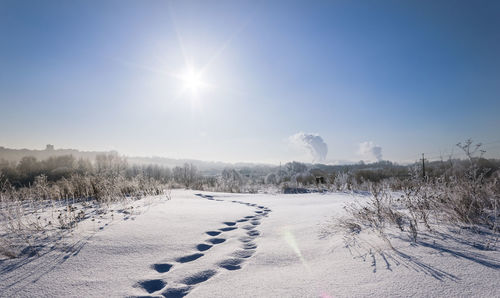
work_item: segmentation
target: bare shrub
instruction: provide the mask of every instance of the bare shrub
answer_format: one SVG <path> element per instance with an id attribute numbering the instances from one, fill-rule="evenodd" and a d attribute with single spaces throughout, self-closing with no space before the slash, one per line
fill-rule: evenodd
<path id="1" fill-rule="evenodd" d="M 455 169 L 454 173 L 443 179 L 439 186 L 440 190 L 439 200 L 437 201 L 438 207 L 444 212 L 450 221 L 472 225 L 483 225 L 496 230 L 498 223 L 498 206 L 499 202 L 498 181 L 498 172 L 488 179 L 486 179 L 489 169 L 480 168 L 478 163 L 484 152 L 481 148 L 481 144 L 474 144 L 470 139 L 465 142 L 456 145 L 463 150 L 466 155 L 468 163 L 466 167 L 462 169 Z"/>
<path id="2" fill-rule="evenodd" d="M 392 198 L 386 187 L 379 183 L 370 183 L 371 196 L 367 202 L 363 203 L 352 203 L 345 206 L 346 211 L 350 214 L 350 218 L 344 219 L 339 223 L 339 226 L 346 228 L 350 231 L 361 231 L 361 226 L 370 228 L 389 243 L 385 231 L 387 224 L 394 224 L 403 229 L 405 215 L 393 208 L 393 203 Z"/>
<path id="3" fill-rule="evenodd" d="M 43 173 L 33 178 L 33 183 L 26 186 L 13 186 L 0 170 L 0 254 L 10 257 L 15 257 L 23 253 L 38 252 L 39 248 L 48 243 L 56 241 L 66 233 L 74 230 L 80 221 L 88 217 L 88 209 L 84 207 L 91 204 L 104 213 L 111 202 L 139 199 L 145 196 L 154 195 L 163 195 L 170 200 L 170 184 L 141 171 L 132 176 L 126 176 L 127 165 L 123 158 L 115 157 L 102 157 L 98 159 L 94 170 L 81 173 L 75 171 L 67 177 L 63 177 L 56 181 L 49 181 L 48 176 Z M 25 159 L 21 168 L 31 171 L 42 168 L 32 159 Z"/>
<path id="4" fill-rule="evenodd" d="M 475 144 L 470 140 L 457 145 L 467 156 L 467 164 L 459 163 L 455 164 L 451 163 L 447 169 L 443 170 L 440 176 L 431 178 L 421 176 L 418 167 L 411 168 L 407 179 L 392 180 L 390 184 L 386 183 L 368 183 L 371 195 L 368 201 L 363 204 L 351 204 L 345 207 L 352 219 L 363 226 L 372 228 L 381 236 L 386 239 L 385 229 L 387 225 L 397 226 L 399 230 L 407 232 L 411 240 L 417 242 L 419 233 L 424 228 L 431 233 L 433 224 L 440 222 L 479 231 L 483 229 L 488 229 L 495 233 L 499 232 L 500 176 L 500 172 L 490 173 L 489 169 L 480 166 L 479 163 L 484 153 L 481 149 L 481 144 Z M 495 245 L 496 241 L 485 244 L 486 249 Z M 399 192 L 398 196 L 390 195 L 396 193 L 391 191 Z"/>

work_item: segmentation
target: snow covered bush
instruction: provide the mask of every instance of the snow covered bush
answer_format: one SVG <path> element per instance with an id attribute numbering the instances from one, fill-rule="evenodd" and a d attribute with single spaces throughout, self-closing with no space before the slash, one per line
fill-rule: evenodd
<path id="1" fill-rule="evenodd" d="M 346 191 L 351 189 L 350 177 L 349 177 L 348 173 L 344 172 L 341 172 L 336 175 L 333 181 L 334 190 L 339 191 Z"/>
<path id="2" fill-rule="evenodd" d="M 279 179 L 278 178 L 276 174 L 274 173 L 269 173 L 265 178 L 265 184 L 273 184 L 273 185 L 277 184 Z"/>
<path id="3" fill-rule="evenodd" d="M 172 173 L 174 181 L 179 184 L 182 185 L 186 188 L 192 188 L 193 186 L 198 184 L 199 180 L 199 174 L 197 168 L 192 164 L 185 163 L 183 167 L 177 167 L 173 168 Z"/>
<path id="4" fill-rule="evenodd" d="M 342 219 L 339 225 L 342 227 L 350 227 L 355 226 L 360 228 L 356 230 L 361 231 L 362 227 L 366 228 L 367 227 L 375 231 L 378 235 L 387 240 L 387 237 L 385 232 L 387 225 L 395 225 L 402 231 L 404 231 L 406 226 L 409 221 L 409 217 L 404 213 L 398 210 L 394 198 L 386 186 L 382 184 L 371 183 L 370 186 L 371 197 L 367 202 L 363 203 L 354 202 L 346 205 L 345 209 L 351 217 Z"/>
<path id="5" fill-rule="evenodd" d="M 57 180 L 49 180 L 51 176 L 44 174 L 47 169 L 45 161 L 38 162 L 34 159 L 27 159 L 15 168 L 27 181 L 32 180 L 31 184 L 23 185 L 21 180 L 16 180 L 17 186 L 11 183 L 7 177 L 0 171 L 0 253 L 11 258 L 23 253 L 36 252 L 38 247 L 54 241 L 67 231 L 71 232 L 83 219 L 88 218 L 90 212 L 106 213 L 111 203 L 129 201 L 151 195 L 164 195 L 166 199 L 170 199 L 169 190 L 170 184 L 160 177 L 153 177 L 149 171 L 139 171 L 134 175 L 127 174 L 129 168 L 123 158 L 103 156 L 97 159 L 95 166 L 90 166 L 83 172 L 79 173 L 78 166 L 67 172 L 67 176 L 61 177 Z M 33 178 L 29 178 L 32 173 L 38 173 L 43 172 Z M 63 160 L 72 160 L 68 158 Z"/>
<path id="6" fill-rule="evenodd" d="M 480 167 L 480 162 L 484 151 L 481 150 L 481 144 L 473 144 L 471 140 L 466 141 L 457 145 L 465 152 L 467 159 L 467 165 L 463 168 L 452 168 L 433 184 L 428 183 L 428 187 L 433 189 L 437 199 L 433 201 L 435 208 L 443 212 L 448 220 L 454 222 L 473 226 L 475 225 L 484 226 L 498 232 L 499 217 L 500 191 L 500 171 L 492 173 L 490 169 Z"/>
<path id="7" fill-rule="evenodd" d="M 389 182 L 368 183 L 370 194 L 368 201 L 361 203 L 352 203 L 345 207 L 351 217 L 345 220 L 339 225 L 345 227 L 353 224 L 373 229 L 381 236 L 387 240 L 386 229 L 391 226 L 397 227 L 401 231 L 407 233 L 412 241 L 418 241 L 418 235 L 424 229 L 428 232 L 432 232 L 434 224 L 445 224 L 473 230 L 480 232 L 486 230 L 497 235 L 498 240 L 500 212 L 500 170 L 493 173 L 488 169 L 480 167 L 479 163 L 484 152 L 480 150 L 481 145 L 469 141 L 457 144 L 465 153 L 467 157 L 467 164 L 460 163 L 452 164 L 437 177 L 421 177 L 419 169 L 414 167 L 410 169 L 408 178 L 397 181 L 393 179 Z M 483 247 L 490 248 L 496 244 L 487 242 Z M 342 186 L 346 179 L 345 175 L 337 186 Z"/>
<path id="8" fill-rule="evenodd" d="M 240 192 L 240 190 L 243 185 L 243 179 L 239 173 L 234 169 L 224 169 L 221 174 L 219 181 L 220 185 L 220 188 L 227 192 Z"/>

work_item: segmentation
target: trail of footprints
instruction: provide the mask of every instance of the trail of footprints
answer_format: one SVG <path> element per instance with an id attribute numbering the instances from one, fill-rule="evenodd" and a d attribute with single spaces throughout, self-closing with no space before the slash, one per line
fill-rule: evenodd
<path id="1" fill-rule="evenodd" d="M 231 203 L 243 204 L 257 209 L 253 215 L 246 216 L 233 222 L 231 221 L 223 222 L 224 227 L 214 230 L 209 230 L 204 233 L 210 237 L 203 243 L 199 243 L 194 247 L 198 252 L 176 258 L 173 263 L 157 263 L 152 265 L 151 268 L 160 274 L 167 274 L 171 269 L 175 269 L 175 263 L 179 264 L 193 262 L 201 258 L 215 246 L 223 243 L 227 240 L 223 237 L 223 233 L 235 230 L 239 228 L 244 229 L 244 235 L 237 239 L 241 242 L 240 248 L 235 251 L 226 259 L 217 263 L 218 268 L 201 271 L 191 275 L 179 281 L 175 282 L 175 286 L 169 286 L 165 278 L 151 279 L 138 282 L 137 286 L 141 288 L 150 295 L 157 295 L 169 298 L 180 297 L 186 296 L 196 285 L 206 281 L 217 274 L 219 268 L 231 271 L 241 269 L 244 262 L 255 253 L 257 245 L 254 241 L 261 233 L 255 228 L 260 225 L 262 217 L 267 217 L 271 210 L 265 206 L 234 200 Z M 225 200 L 217 199 L 210 195 L 196 194 L 198 196 L 208 200 L 219 201 Z"/>

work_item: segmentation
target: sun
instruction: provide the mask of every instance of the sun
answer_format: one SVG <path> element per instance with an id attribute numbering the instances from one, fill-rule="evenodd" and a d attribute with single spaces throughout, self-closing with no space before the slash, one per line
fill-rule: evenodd
<path id="1" fill-rule="evenodd" d="M 196 93 L 201 89 L 207 85 L 203 80 L 200 71 L 196 71 L 196 70 L 192 68 L 188 68 L 181 77 L 183 84 L 184 89 L 189 91 L 192 93 Z"/>

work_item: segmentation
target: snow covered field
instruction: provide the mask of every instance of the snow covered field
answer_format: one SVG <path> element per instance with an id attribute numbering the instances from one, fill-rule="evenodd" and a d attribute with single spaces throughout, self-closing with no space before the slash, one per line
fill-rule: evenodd
<path id="1" fill-rule="evenodd" d="M 82 222 L 76 232 L 71 249 L 55 249 L 38 257 L 0 260 L 0 296 L 5 297 L 123 297 L 131 296 L 204 297 L 337 297 L 386 296 L 451 297 L 500 297 L 500 252 L 480 250 L 465 232 L 458 233 L 445 228 L 433 234 L 422 235 L 417 245 L 395 233 L 391 239 L 394 250 L 374 235 L 364 234 L 356 241 L 345 237 L 344 233 L 332 227 L 332 221 L 344 215 L 343 204 L 356 200 L 365 200 L 364 196 L 340 193 L 328 194 L 272 195 L 223 194 L 181 190 L 175 190 L 170 201 L 159 198 L 148 198 L 134 203 L 134 212 L 125 217 L 115 216 L 99 223 Z"/>

